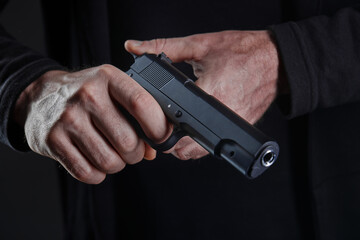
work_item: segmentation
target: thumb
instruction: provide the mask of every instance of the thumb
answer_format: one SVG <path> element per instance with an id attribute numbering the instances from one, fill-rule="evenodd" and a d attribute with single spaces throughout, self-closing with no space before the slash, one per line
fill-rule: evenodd
<path id="1" fill-rule="evenodd" d="M 127 40 L 125 43 L 125 49 L 129 52 L 133 53 L 137 55 L 141 55 L 145 53 L 158 54 L 163 52 L 174 62 L 180 62 L 189 60 L 193 60 L 197 53 L 196 50 L 195 44 L 191 37 L 184 37 L 182 38 L 161 38 L 147 41 Z"/>

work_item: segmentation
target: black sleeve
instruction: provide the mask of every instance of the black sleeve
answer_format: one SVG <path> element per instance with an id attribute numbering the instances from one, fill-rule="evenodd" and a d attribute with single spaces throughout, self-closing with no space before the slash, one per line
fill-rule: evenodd
<path id="1" fill-rule="evenodd" d="M 13 122 L 10 117 L 11 112 L 18 97 L 25 88 L 44 73 L 50 70 L 63 69 L 59 64 L 52 60 L 43 56 L 28 48 L 23 46 L 10 36 L 6 32 L 3 27 L 0 26 L 0 142 L 1 142 L 17 150 L 24 151 L 29 149 L 24 136 L 24 130 Z"/>
<path id="2" fill-rule="evenodd" d="M 320 16 L 296 22 L 290 22 L 273 26 L 270 29 L 274 35 L 290 89 L 290 96 L 279 98 L 279 103 L 289 118 L 294 117 L 309 113 L 318 108 L 326 108 L 340 105 L 360 100 L 360 6 L 352 8 L 346 8 L 339 11 L 334 16 Z"/>

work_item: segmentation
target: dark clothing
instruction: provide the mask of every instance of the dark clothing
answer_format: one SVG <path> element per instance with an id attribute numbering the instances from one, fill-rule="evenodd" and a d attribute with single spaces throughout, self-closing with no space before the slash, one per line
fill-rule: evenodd
<path id="1" fill-rule="evenodd" d="M 208 157 L 199 160 L 181 161 L 167 155 L 161 155 L 154 161 L 128 166 L 120 173 L 108 176 L 104 183 L 97 186 L 81 184 L 64 173 L 64 185 L 67 233 L 68 239 L 327 239 L 360 239 L 360 234 L 357 229 L 360 224 L 360 160 L 357 149 L 360 145 L 360 109 L 360 17 L 358 1 L 307 1 L 303 0 L 281 1 L 208 1 L 122 1 L 71 0 L 65 1 L 43 1 L 50 57 L 71 69 L 110 62 L 125 71 L 132 61 L 122 48 L 124 39 L 148 39 L 160 37 L 171 37 L 230 29 L 262 29 L 270 27 L 278 46 L 285 73 L 291 89 L 289 96 L 281 96 L 256 126 L 277 140 L 282 148 L 278 162 L 261 177 L 252 181 L 247 180 L 227 163 Z M 23 133 L 8 119 L 11 108 L 20 92 L 41 74 L 51 69 L 62 68 L 51 60 L 40 56 L 21 46 L 2 31 L 0 35 L 0 135 L 1 141 L 19 150 L 26 149 L 26 143 L 17 140 L 23 138 Z M 285 115 L 293 120 L 286 120 Z"/>

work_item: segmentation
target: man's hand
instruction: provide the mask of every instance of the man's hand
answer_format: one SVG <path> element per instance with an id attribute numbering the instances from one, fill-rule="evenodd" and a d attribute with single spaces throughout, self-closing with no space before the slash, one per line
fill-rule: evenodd
<path id="1" fill-rule="evenodd" d="M 19 124 L 25 125 L 26 138 L 31 149 L 38 153 L 57 160 L 77 179 L 87 183 L 99 183 L 104 180 L 107 173 L 114 173 L 120 171 L 127 164 L 133 164 L 145 159 L 154 159 L 156 152 L 140 139 L 132 126 L 121 112 L 119 106 L 129 112 L 138 122 L 147 136 L 155 142 L 161 142 L 170 134 L 171 129 L 160 107 L 152 96 L 125 73 L 109 64 L 73 73 L 58 71 L 50 71 L 29 86 L 20 96 L 15 107 L 14 116 Z"/>
<path id="2" fill-rule="evenodd" d="M 130 52 L 140 55 L 144 53 L 153 53 L 158 54 L 163 52 L 171 59 L 175 62 L 180 62 L 185 61 L 193 66 L 194 73 L 198 78 L 196 84 L 209 94 L 211 94 L 229 107 L 246 120 L 252 124 L 259 120 L 275 98 L 277 91 L 277 86 L 279 63 L 277 51 L 268 31 L 225 31 L 223 32 L 194 35 L 182 38 L 162 39 L 140 42 L 141 41 L 130 40 L 125 43 L 125 48 Z M 183 138 L 170 151 L 180 159 L 199 158 L 208 153 L 196 143 L 189 138 Z"/>

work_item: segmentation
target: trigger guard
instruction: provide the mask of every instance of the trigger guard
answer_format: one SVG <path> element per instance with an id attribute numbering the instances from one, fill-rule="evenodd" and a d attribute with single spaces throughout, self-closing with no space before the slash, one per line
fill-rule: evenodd
<path id="1" fill-rule="evenodd" d="M 158 151 L 164 152 L 172 148 L 180 139 L 186 135 L 185 132 L 178 128 L 175 128 L 169 138 L 162 143 L 158 144 L 155 143 L 149 139 L 147 139 L 147 143 L 153 148 Z"/>

